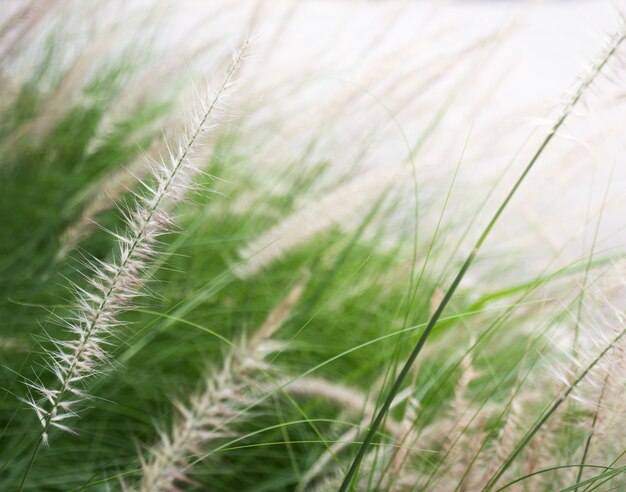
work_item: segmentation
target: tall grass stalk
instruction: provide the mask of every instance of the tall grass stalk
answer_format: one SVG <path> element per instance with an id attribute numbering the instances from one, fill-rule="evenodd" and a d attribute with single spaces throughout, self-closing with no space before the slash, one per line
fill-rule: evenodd
<path id="1" fill-rule="evenodd" d="M 588 76 L 584 78 L 570 100 L 564 107 L 547 135 L 483 231 L 446 292 L 439 306 L 432 316 L 395 380 L 375 418 L 372 422 L 366 435 L 340 487 L 340 492 L 346 492 L 357 475 L 361 462 L 380 427 L 395 397 L 399 393 L 410 370 L 439 319 L 480 250 L 495 225 L 513 197 L 547 147 L 579 101 L 614 54 L 625 38 L 625 24 L 613 37 L 608 47 L 591 70 Z"/>
<path id="2" fill-rule="evenodd" d="M 123 324 L 118 316 L 131 306 L 132 300 L 138 296 L 143 280 L 143 274 L 158 253 L 158 240 L 173 224 L 172 206 L 181 201 L 193 186 L 193 178 L 200 171 L 194 159 L 210 121 L 244 56 L 246 48 L 245 43 L 234 55 L 233 61 L 221 85 L 212 97 L 201 103 L 201 111 L 194 116 L 194 120 L 176 152 L 169 150 L 170 161 L 157 164 L 154 169 L 155 184 L 143 183 L 147 193 L 138 196 L 138 206 L 126 216 L 128 231 L 126 235 L 114 234 L 118 241 L 118 261 L 110 262 L 98 261 L 93 266 L 93 276 L 89 281 L 90 289 L 76 287 L 76 311 L 61 321 L 73 336 L 75 340 L 51 340 L 55 350 L 48 353 L 49 359 L 47 364 L 58 380 L 55 388 L 49 388 L 37 382 L 29 382 L 27 386 L 37 394 L 22 400 L 34 410 L 42 428 L 18 490 L 23 490 L 42 443 L 47 445 L 49 432 L 53 427 L 68 432 L 75 432 L 66 423 L 68 419 L 76 417 L 78 404 L 90 397 L 80 386 L 85 379 L 97 373 L 100 367 L 108 358 L 108 350 L 114 330 Z"/>

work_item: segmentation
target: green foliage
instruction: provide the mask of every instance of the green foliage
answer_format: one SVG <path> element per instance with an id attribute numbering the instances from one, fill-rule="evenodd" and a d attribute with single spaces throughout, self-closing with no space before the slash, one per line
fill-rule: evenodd
<path id="1" fill-rule="evenodd" d="M 55 430 L 37 455 L 30 473 L 26 471 L 41 433 L 36 416 L 18 399 L 28 397 L 27 380 L 53 385 L 55 378 L 44 366 L 53 341 L 71 337 L 55 320 L 69 314 L 73 297 L 69 282 L 86 288 L 90 262 L 111 260 L 116 240 L 110 233 L 126 230 L 124 213 L 136 200 L 129 190 L 114 198 L 115 207 L 97 214 L 98 223 L 68 256 L 60 255 L 66 230 L 76 223 L 111 173 L 131 163 L 159 137 L 150 128 L 173 107 L 169 102 L 149 100 L 102 132 L 111 106 L 134 69 L 133 56 L 102 64 L 67 104 L 59 108 L 52 99 L 65 74 L 52 72 L 64 46 L 52 38 L 29 78 L 20 81 L 15 97 L 3 103 L 0 124 L 0 357 L 0 480 L 3 490 L 16 490 L 27 472 L 26 490 L 118 490 L 141 481 L 141 457 L 178 415 L 172 401 L 186 402 L 221 365 L 240 337 L 252 335 L 299 281 L 306 281 L 306 289 L 275 337 L 286 346 L 268 357 L 270 370 L 262 371 L 248 404 L 228 426 L 228 435 L 205 447 L 199 444 L 183 490 L 293 490 L 313 466 L 346 432 L 373 418 L 371 414 L 358 415 L 324 395 L 291 395 L 287 383 L 313 376 L 357 390 L 370 404 L 380 404 L 437 305 L 436 300 L 458 269 L 458 233 L 442 226 L 436 239 L 457 248 L 434 247 L 430 257 L 420 244 L 414 257 L 413 230 L 401 230 L 392 246 L 382 245 L 401 203 L 391 192 L 373 198 L 369 208 L 348 226 L 336 225 L 314 236 L 250 277 L 237 277 L 237 265 L 248 260 L 239 253 L 257 237 L 319 196 L 328 162 L 300 170 L 296 162 L 272 183 L 255 174 L 237 129 L 217 129 L 196 190 L 177 210 L 177 227 L 161 238 L 160 252 L 151 268 L 143 299 L 126 314 L 110 343 L 111 361 L 86 383 L 87 394 L 94 395 L 75 423 L 77 434 Z M 520 403 L 533 422 L 560 389 L 546 377 L 547 394 L 536 397 L 526 381 L 544 376 L 550 337 L 567 318 L 561 305 L 539 306 L 542 291 L 565 295 L 576 272 L 605 265 L 611 258 L 597 256 L 592 263 L 584 259 L 570 267 L 494 289 L 483 285 L 463 286 L 435 327 L 426 352 L 404 382 L 387 420 L 407 424 L 419 439 L 405 444 L 382 425 L 361 471 L 360 488 L 393 488 L 379 470 L 389 469 L 390 454 L 395 448 L 412 447 L 409 458 L 414 490 L 448 490 L 446 478 L 456 478 L 459 485 L 474 468 L 490 469 L 485 459 L 498 443 L 514 403 L 528 391 L 527 401 Z M 577 427 L 577 420 L 593 416 L 593 410 L 570 406 L 563 411 L 549 444 L 559 449 L 564 463 L 574 463 L 589 429 Z M 319 485 L 344 476 L 363 436 L 336 451 L 310 485 Z M 596 470 L 598 480 L 621 478 L 616 467 Z M 456 441 L 469 450 L 458 463 L 446 460 L 458 458 Z M 558 477 L 549 482 L 563 487 L 575 485 Z M 415 419 L 409 417 L 411 403 L 419 402 Z M 519 428 L 533 428 L 520 416 Z M 536 451 L 519 448 L 522 458 Z M 522 468 L 506 479 L 521 478 Z M 41 127 L 51 111 L 57 116 Z M 246 203 L 243 211 L 233 203 Z"/>

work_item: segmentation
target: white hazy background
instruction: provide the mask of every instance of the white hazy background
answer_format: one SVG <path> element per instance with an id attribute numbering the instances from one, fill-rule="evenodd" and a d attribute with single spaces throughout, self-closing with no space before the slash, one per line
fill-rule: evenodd
<path id="1" fill-rule="evenodd" d="M 407 147 L 420 139 L 445 107 L 445 113 L 413 158 L 422 204 L 420 221 L 432 231 L 457 165 L 463 156 L 446 215 L 448 223 L 465 224 L 503 172 L 503 181 L 478 217 L 487 219 L 512 180 L 516 177 L 548 131 L 560 106 L 593 64 L 620 23 L 619 2 L 393 1 L 325 1 L 274 1 L 229 3 L 226 12 L 215 3 L 193 2 L 177 4 L 171 35 L 177 43 L 178 25 L 203 26 L 198 13 L 206 11 L 207 26 L 216 24 L 221 36 L 236 36 L 242 32 L 231 27 L 252 23 L 252 55 L 243 76 L 247 85 L 241 96 L 251 101 L 249 144 L 256 147 L 254 170 L 283 165 L 307 165 L 297 159 L 308 139 L 317 134 L 316 156 L 330 161 L 333 177 L 349 183 L 366 175 L 363 193 L 372 193 L 372 182 L 386 182 L 387 176 L 411 188 L 411 164 L 407 162 Z M 589 254 L 598 227 L 595 253 L 617 252 L 624 243 L 626 183 L 626 135 L 622 57 L 608 70 L 550 145 L 498 227 L 483 257 L 510 264 L 512 275 L 565 265 Z"/>
<path id="2" fill-rule="evenodd" d="M 233 121 L 244 145 L 246 172 L 267 183 L 288 166 L 309 167 L 325 161 L 328 174 L 314 197 L 302 197 L 301 208 L 313 207 L 311 214 L 349 227 L 388 185 L 396 187 L 407 200 L 390 228 L 402 233 L 412 222 L 416 177 L 420 207 L 419 225 L 424 242 L 431 236 L 460 162 L 444 221 L 449 230 L 459 230 L 476 216 L 478 220 L 463 243 L 468 246 L 548 131 L 559 109 L 602 51 L 610 35 L 618 28 L 624 5 L 614 1 L 364 1 L 360 0 L 172 1 L 135 0 L 96 6 L 88 2 L 76 2 L 70 12 L 81 19 L 82 34 L 112 31 L 124 25 L 128 32 L 147 31 L 165 68 L 179 62 L 175 77 L 196 83 L 220 79 L 224 62 L 247 32 L 251 40 L 250 54 L 240 76 Z M 625 243 L 626 179 L 625 58 L 615 60 L 555 138 L 501 220 L 482 257 L 509 267 L 514 278 L 565 265 L 588 255 L 593 245 L 595 254 L 617 252 Z M 165 91 L 164 86 L 156 82 L 127 89 L 131 93 Z M 329 194 L 336 194 L 333 207 L 314 206 Z M 181 91 L 181 109 L 189 108 L 193 93 Z M 81 32 L 73 33 L 80 48 Z"/>

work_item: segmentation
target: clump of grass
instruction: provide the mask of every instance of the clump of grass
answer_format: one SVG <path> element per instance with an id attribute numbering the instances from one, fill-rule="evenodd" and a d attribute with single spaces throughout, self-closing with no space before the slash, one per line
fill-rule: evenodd
<path id="1" fill-rule="evenodd" d="M 36 28 L 60 12 L 55 4 L 37 8 L 33 2 L 16 9 L 0 26 L 1 83 L 7 95 L 0 104 L 0 213 L 8 218 L 0 226 L 0 315 L 8 321 L 0 330 L 3 395 L 0 399 L 0 480 L 8 490 L 387 490 L 589 490 L 623 484 L 623 438 L 615 431 L 623 421 L 624 274 L 619 251 L 602 251 L 596 244 L 564 267 L 549 263 L 544 272 L 511 271 L 508 261 L 481 248 L 540 158 L 618 52 L 623 29 L 569 100 L 489 223 L 481 216 L 505 186 L 498 180 L 475 212 L 462 191 L 468 136 L 453 172 L 423 167 L 422 154 L 444 137 L 436 132 L 463 91 L 467 72 L 451 87 L 416 139 L 394 116 L 411 108 L 406 87 L 418 71 L 410 67 L 395 75 L 367 65 L 368 79 L 382 90 L 387 86 L 394 105 L 354 87 L 315 105 L 317 128 L 298 127 L 299 116 L 284 110 L 281 100 L 293 101 L 296 112 L 309 105 L 306 90 L 291 79 L 268 89 L 261 79 L 272 52 L 243 66 L 240 50 L 213 98 L 203 103 L 178 146 L 171 150 L 155 129 L 168 136 L 181 134 L 177 103 L 157 97 L 165 80 L 214 45 L 221 54 L 202 70 L 222 74 L 224 40 L 212 39 L 185 56 L 175 54 L 154 68 L 131 49 L 119 57 L 111 55 L 107 37 L 90 41 L 76 55 L 56 30 L 42 36 Z M 480 51 L 467 73 L 481 73 L 497 35 L 435 61 L 427 56 L 427 81 L 419 81 L 419 91 L 431 98 L 430 86 Z M 397 165 L 374 168 L 366 160 L 384 123 L 371 116 L 382 109 L 402 134 L 402 145 L 388 154 L 401 156 Z M 248 9 L 216 4 L 216 15 L 261 25 L 269 7 Z M 240 76 L 241 112 L 229 122 L 218 109 L 233 79 Z M 28 78 L 17 77 L 26 61 L 32 63 Z M 285 12 L 284 23 L 297 16 L 299 6 Z M 278 21 L 274 39 L 290 32 Z M 283 136 L 288 138 L 289 152 L 280 153 Z M 476 270 L 474 282 L 460 282 Z"/>
<path id="2" fill-rule="evenodd" d="M 458 272 L 432 316 L 410 355 L 395 380 L 381 408 L 373 421 L 355 458 L 340 488 L 341 492 L 347 490 L 356 474 L 367 449 L 390 407 L 396 395 L 400 390 L 410 370 L 435 326 L 468 270 L 472 264 L 490 233 L 511 200 L 554 136 L 566 120 L 583 95 L 600 73 L 603 68 L 615 53 L 626 36 L 623 25 L 615 35 L 606 51 L 592 68 L 589 75 L 582 81 L 570 101 L 566 104 L 547 135 L 485 228 Z M 494 484 L 490 482 L 486 487 L 491 488 Z"/>

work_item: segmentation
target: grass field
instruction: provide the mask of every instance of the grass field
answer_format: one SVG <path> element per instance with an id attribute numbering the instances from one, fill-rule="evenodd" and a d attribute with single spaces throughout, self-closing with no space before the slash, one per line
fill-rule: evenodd
<path id="1" fill-rule="evenodd" d="M 530 13 L 520 6 L 410 4 L 406 2 L 256 2 L 176 3 L 103 1 L 97 5 L 68 1 L 15 1 L 0 16 L 0 491 L 130 490 L 313 491 L 626 491 L 626 319 L 624 104 L 625 23 L 615 5 L 589 16 L 588 33 L 574 30 L 578 18 L 560 29 L 555 34 L 573 62 L 561 59 L 547 37 L 544 56 L 527 61 L 544 49 L 533 36 L 557 6 Z M 460 32 L 465 12 L 490 13 L 481 22 Z M 358 22 L 374 25 L 356 33 Z"/>

